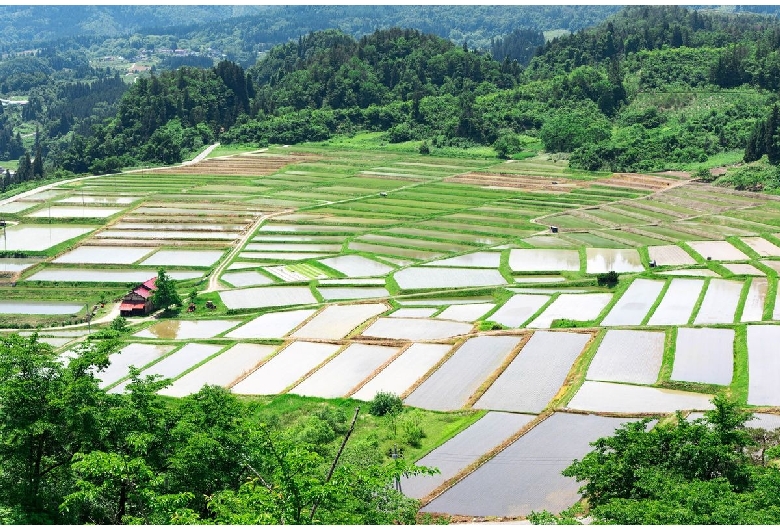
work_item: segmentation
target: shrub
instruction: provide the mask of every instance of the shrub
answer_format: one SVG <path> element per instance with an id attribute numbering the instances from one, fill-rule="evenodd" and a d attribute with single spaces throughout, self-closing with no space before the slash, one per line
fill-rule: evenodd
<path id="1" fill-rule="evenodd" d="M 393 393 L 380 391 L 375 396 L 371 402 L 369 411 L 372 415 L 376 416 L 395 415 L 400 413 L 403 407 L 401 399 Z"/>
<path id="2" fill-rule="evenodd" d="M 419 413 L 410 413 L 402 422 L 402 427 L 405 437 L 405 442 L 411 446 L 417 448 L 421 446 L 422 439 L 426 437 L 426 435 L 422 427 L 422 421 Z"/>
<path id="3" fill-rule="evenodd" d="M 597 275 L 597 284 L 600 286 L 606 286 L 611 287 L 615 286 L 618 282 L 618 275 L 614 270 L 609 272 L 600 274 Z"/>

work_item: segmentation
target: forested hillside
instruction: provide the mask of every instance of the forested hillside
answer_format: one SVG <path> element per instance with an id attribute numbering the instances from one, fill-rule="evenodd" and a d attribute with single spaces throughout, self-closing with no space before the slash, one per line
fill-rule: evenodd
<path id="1" fill-rule="evenodd" d="M 753 134 L 748 161 L 757 160 L 768 148 L 756 148 L 757 124 L 767 120 L 780 80 L 780 25 L 774 18 L 742 13 L 699 12 L 672 7 L 628 7 L 598 26 L 542 43 L 540 32 L 518 28 L 490 42 L 491 53 L 412 29 L 392 28 L 357 38 L 336 29 L 314 32 L 272 49 L 247 70 L 227 60 L 212 68 L 179 67 L 175 72 L 160 72 L 133 84 L 118 104 L 120 86 L 108 71 L 92 68 L 74 55 L 67 75 L 49 65 L 62 56 L 54 51 L 31 57 L 41 66 L 11 77 L 14 83 L 48 77 L 70 84 L 76 70 L 92 77 L 87 95 L 66 97 L 88 88 L 31 89 L 25 119 L 37 120 L 44 138 L 44 155 L 55 165 L 74 172 L 109 171 L 143 162 L 172 164 L 210 141 L 295 144 L 363 131 L 382 131 L 386 142 L 425 142 L 425 148 L 491 146 L 499 156 L 519 156 L 541 148 L 553 153 L 566 153 L 572 168 L 615 171 L 694 170 L 740 160 Z M 757 189 L 774 185 L 754 176 L 728 181 L 739 187 Z M 87 101 L 98 103 L 92 115 L 62 110 Z M 4 152 L 17 151 L 15 129 L 4 132 Z M 474 17 L 492 13 L 480 7 Z"/>

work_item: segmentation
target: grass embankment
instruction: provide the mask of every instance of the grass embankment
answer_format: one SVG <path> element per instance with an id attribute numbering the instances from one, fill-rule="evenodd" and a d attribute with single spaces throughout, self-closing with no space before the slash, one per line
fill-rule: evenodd
<path id="1" fill-rule="evenodd" d="M 415 461 L 443 443 L 485 415 L 484 411 L 437 412 L 405 407 L 403 412 L 397 417 L 377 417 L 369 414 L 369 403 L 348 398 L 324 399 L 285 394 L 276 396 L 262 396 L 241 398 L 263 405 L 255 409 L 255 417 L 258 421 L 273 425 L 283 425 L 292 432 L 305 426 L 306 419 L 316 412 L 326 407 L 332 407 L 340 410 L 351 421 L 357 406 L 361 408 L 348 447 L 366 444 L 377 448 L 388 462 L 392 446 L 398 446 L 407 461 Z M 408 431 L 415 427 L 421 428 L 425 434 L 417 447 L 408 443 Z"/>

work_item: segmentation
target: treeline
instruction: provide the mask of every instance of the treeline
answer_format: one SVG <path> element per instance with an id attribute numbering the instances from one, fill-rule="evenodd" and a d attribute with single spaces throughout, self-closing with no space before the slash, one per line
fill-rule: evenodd
<path id="1" fill-rule="evenodd" d="M 258 402 L 240 400 L 222 387 L 207 387 L 188 397 L 171 401 L 156 394 L 169 382 L 139 377 L 136 369 L 124 392 L 114 394 L 102 389 L 100 378 L 108 363 L 108 355 L 116 348 L 125 324 L 119 318 L 97 341 L 93 336 L 66 362 L 58 358 L 48 344 L 38 342 L 36 337 L 3 336 L 0 340 L 0 524 L 375 524 L 414 523 L 418 502 L 392 489 L 393 480 L 418 469 L 400 460 L 385 465 L 385 457 L 371 444 L 350 445 L 337 460 L 336 453 L 350 425 L 343 409 L 325 405 L 285 427 Z"/>
<path id="2" fill-rule="evenodd" d="M 125 95 L 115 118 L 74 139 L 61 162 L 70 171 L 107 171 L 140 161 L 166 163 L 179 162 L 184 154 L 218 138 L 224 142 L 287 143 L 324 140 L 335 134 L 350 134 L 358 130 L 383 131 L 388 142 L 425 141 L 433 147 L 492 145 L 502 157 L 521 152 L 529 137 L 539 139 L 547 151 L 570 153 L 570 166 L 589 170 L 648 171 L 705 162 L 716 153 L 744 149 L 756 123 L 764 118 L 776 97 L 769 89 L 780 77 L 771 59 L 780 53 L 780 25 L 775 21 L 751 15 L 702 14 L 675 6 L 628 8 L 598 27 L 560 38 L 537 48 L 527 68 L 506 56 L 499 62 L 491 55 L 416 30 L 391 28 L 357 39 L 335 30 L 312 33 L 273 49 L 247 71 L 229 61 L 205 70 L 183 68 L 136 83 Z M 517 39 L 494 41 L 494 46 L 508 50 L 533 33 L 516 32 Z M 722 73 L 736 68 L 738 75 Z M 733 79 L 745 81 L 738 88 Z"/>

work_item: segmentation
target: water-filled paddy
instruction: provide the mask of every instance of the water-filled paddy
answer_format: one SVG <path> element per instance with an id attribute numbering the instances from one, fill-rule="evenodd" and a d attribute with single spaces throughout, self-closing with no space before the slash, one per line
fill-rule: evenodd
<path id="1" fill-rule="evenodd" d="M 57 206 L 41 209 L 26 215 L 26 217 L 39 218 L 106 218 L 122 211 L 122 208 L 98 207 Z"/>
<path id="2" fill-rule="evenodd" d="M 345 396 L 355 387 L 388 361 L 398 352 L 398 348 L 392 347 L 352 343 L 342 352 L 289 392 L 300 395 L 329 398 Z"/>
<path id="3" fill-rule="evenodd" d="M 516 357 L 474 405 L 474 408 L 537 413 L 544 409 L 559 390 L 577 357 L 590 339 L 590 334 L 538 331 L 531 338 Z"/>
<path id="4" fill-rule="evenodd" d="M 732 380 L 734 359 L 733 355 L 734 329 L 719 329 L 703 328 L 699 329 L 679 328 L 678 332 L 675 351 L 674 364 L 671 376 L 671 380 L 724 385 L 729 385 Z"/>
<path id="5" fill-rule="evenodd" d="M 730 323 L 734 321 L 735 312 L 737 308 L 741 294 L 743 283 L 718 279 L 712 279 L 707 289 L 706 293 L 694 322 L 696 324 Z"/>
<path id="6" fill-rule="evenodd" d="M 336 257 L 319 260 L 321 263 L 350 277 L 383 276 L 392 271 L 393 267 L 362 256 L 354 255 L 345 255 Z"/>
<path id="7" fill-rule="evenodd" d="M 218 345 L 191 343 L 187 343 L 180 349 L 156 363 L 142 371 L 140 375 L 141 378 L 151 375 L 158 375 L 164 378 L 173 378 L 218 352 L 224 346 Z M 113 393 L 119 393 L 124 392 L 126 385 L 130 381 L 126 380 L 110 390 Z"/>
<path id="8" fill-rule="evenodd" d="M 65 225 L 13 225 L 5 228 L 0 235 L 3 250 L 26 251 L 42 251 L 69 240 L 93 231 L 96 227 L 89 227 Z"/>
<path id="9" fill-rule="evenodd" d="M 315 304 L 316 300 L 308 287 L 273 286 L 221 291 L 220 294 L 223 302 L 228 309 L 260 308 Z"/>
<path id="10" fill-rule="evenodd" d="M 744 237 L 740 240 L 756 252 L 763 257 L 774 256 L 780 256 L 780 248 L 772 243 L 760 237 Z"/>
<path id="11" fill-rule="evenodd" d="M 748 325 L 747 330 L 747 342 L 749 370 L 747 403 L 751 405 L 780 406 L 780 387 L 777 383 L 777 375 L 780 371 L 780 358 L 777 354 L 777 345 L 780 341 L 780 326 L 770 326 Z"/>
<path id="12" fill-rule="evenodd" d="M 535 416 L 500 412 L 488 412 L 485 416 L 416 462 L 416 465 L 439 468 L 440 473 L 433 475 L 420 475 L 401 478 L 403 494 L 413 498 L 421 499 L 487 452 L 499 445 L 530 422 Z"/>
<path id="13" fill-rule="evenodd" d="M 595 356 L 590 365 L 586 377 L 591 380 L 644 384 L 652 384 L 656 382 L 663 358 L 665 336 L 664 332 L 653 332 L 630 330 L 609 330 L 599 346 Z"/>
<path id="14" fill-rule="evenodd" d="M 294 329 L 315 313 L 315 310 L 306 309 L 300 310 L 267 313 L 263 315 L 259 316 L 225 335 L 229 338 L 281 338 Z"/>
<path id="15" fill-rule="evenodd" d="M 522 341 L 522 336 L 482 336 L 471 338 L 461 345 L 447 361 L 404 400 L 405 404 L 432 410 L 448 411 L 462 408 L 470 397 L 480 386 L 501 364 L 508 355 Z"/>
<path id="16" fill-rule="evenodd" d="M 339 244 L 309 243 L 301 243 L 293 242 L 291 243 L 251 243 L 247 245 L 244 250 L 249 251 L 274 252 L 331 252 L 336 253 L 340 251 L 343 245 Z"/>
<path id="17" fill-rule="evenodd" d="M 724 241 L 689 241 L 686 243 L 705 259 L 709 257 L 713 260 L 722 261 L 730 261 L 749 260 L 748 256 L 735 247 L 731 243 Z"/>
<path id="18" fill-rule="evenodd" d="M 429 260 L 437 258 L 441 256 L 441 252 L 435 252 L 416 249 L 393 247 L 385 245 L 373 244 L 357 242 L 349 242 L 349 249 L 356 251 L 360 251 L 391 255 L 423 260 Z"/>
<path id="19" fill-rule="evenodd" d="M 594 248 L 587 248 L 586 253 L 587 259 L 586 272 L 590 274 L 603 273 L 613 271 L 620 273 L 623 272 L 640 272 L 644 270 L 638 251 L 631 249 L 616 249 Z"/>
<path id="20" fill-rule="evenodd" d="M 140 197 L 120 196 L 105 196 L 83 195 L 75 195 L 54 201 L 54 202 L 67 204 L 112 205 L 127 205 L 140 199 Z"/>
<path id="21" fill-rule="evenodd" d="M 754 322 L 763 320 L 763 314 L 768 287 L 768 283 L 766 279 L 762 278 L 753 278 L 751 282 L 746 298 L 741 318 L 741 322 Z"/>
<path id="22" fill-rule="evenodd" d="M 180 231 L 210 231 L 233 232 L 240 232 L 244 227 L 244 225 L 234 224 L 216 224 L 194 223 L 172 223 L 162 222 L 158 223 L 140 222 L 128 222 L 122 221 L 111 226 L 113 229 L 122 230 L 156 230 L 169 231 L 173 230 Z"/>
<path id="23" fill-rule="evenodd" d="M 476 287 L 500 285 L 505 285 L 506 281 L 497 270 L 484 269 L 452 268 L 443 269 L 436 267 L 411 267 L 395 273 L 394 278 L 401 289 L 461 288 L 466 287 Z"/>
<path id="24" fill-rule="evenodd" d="M 599 293 L 579 294 L 563 293 L 535 319 L 527 326 L 531 328 L 549 328 L 555 319 L 567 319 L 583 321 L 587 321 L 595 319 L 609 302 L 612 300 L 612 293 Z"/>
<path id="25" fill-rule="evenodd" d="M 473 329 L 471 324 L 450 321 L 427 319 L 392 318 L 380 317 L 361 334 L 366 337 L 373 337 L 395 339 L 418 340 L 432 340 L 448 338 L 468 333 Z"/>
<path id="26" fill-rule="evenodd" d="M 25 202 L 10 202 L 5 204 L 0 205 L 0 213 L 8 213 L 6 214 L 14 213 L 18 213 L 36 206 L 36 205 L 31 203 Z"/>
<path id="27" fill-rule="evenodd" d="M 165 355 L 175 347 L 168 345 L 157 345 L 149 344 L 133 343 L 124 347 L 119 351 L 109 356 L 109 365 L 106 369 L 96 373 L 96 378 L 101 381 L 101 389 L 109 385 L 128 375 L 129 367 L 132 366 L 140 368 Z"/>
<path id="28" fill-rule="evenodd" d="M 178 379 L 169 387 L 158 393 L 170 396 L 181 397 L 198 392 L 206 384 L 227 387 L 251 371 L 264 359 L 269 356 L 276 350 L 277 346 L 242 343 L 236 345 Z"/>
<path id="29" fill-rule="evenodd" d="M 153 325 L 133 335 L 133 336 L 138 337 L 164 339 L 173 339 L 177 340 L 210 338 L 222 333 L 238 325 L 242 321 L 234 320 L 164 320 Z"/>
<path id="30" fill-rule="evenodd" d="M 40 301 L 24 300 L 7 300 L 5 301 L 0 301 L 0 314 L 16 314 L 39 315 L 71 315 L 79 313 L 85 308 L 86 302 L 79 303 L 75 302 Z"/>
<path id="31" fill-rule="evenodd" d="M 96 237 L 101 238 L 113 238 L 125 240 L 140 239 L 153 240 L 157 239 L 168 240 L 176 239 L 193 240 L 233 240 L 237 238 L 237 233 L 229 232 L 205 231 L 179 231 L 175 230 L 165 231 L 129 230 L 124 230 L 108 229 L 99 233 Z"/>
<path id="32" fill-rule="evenodd" d="M 605 326 L 636 325 L 640 324 L 658 297 L 664 285 L 664 281 L 657 281 L 642 279 L 641 278 L 634 281 L 603 320 L 601 324 Z"/>
<path id="33" fill-rule="evenodd" d="M 575 250 L 545 249 L 513 249 L 510 251 L 509 266 L 512 271 L 519 272 L 531 272 L 535 271 L 554 272 L 567 270 L 572 271 L 580 271 L 580 260 L 579 253 Z"/>
<path id="34" fill-rule="evenodd" d="M 296 338 L 315 339 L 341 339 L 357 327 L 369 319 L 389 310 L 385 304 L 354 304 L 352 305 L 338 305 L 328 306 L 299 329 L 289 336 Z"/>
<path id="35" fill-rule="evenodd" d="M 222 275 L 221 280 L 230 284 L 235 287 L 247 287 L 270 284 L 274 281 L 262 273 L 255 271 L 244 271 L 242 272 L 230 272 Z M 250 264 L 252 267 L 257 266 L 254 264 Z"/>
<path id="36" fill-rule="evenodd" d="M 267 395 L 280 393 L 325 361 L 339 350 L 341 346 L 336 344 L 318 343 L 313 343 L 297 341 L 288 346 L 240 382 L 233 386 L 232 391 L 237 394 Z"/>
<path id="37" fill-rule="evenodd" d="M 119 270 L 113 269 L 64 269 L 48 268 L 34 274 L 25 280 L 30 281 L 50 281 L 104 283 L 140 283 L 157 276 L 157 270 L 153 269 L 142 270 L 136 269 Z M 202 277 L 203 273 L 195 271 L 166 271 L 169 277 L 175 280 L 182 280 Z"/>
<path id="38" fill-rule="evenodd" d="M 660 304 L 659 304 L 648 322 L 649 325 L 685 325 L 689 320 L 695 305 L 699 297 L 705 280 L 691 279 L 677 279 L 673 279 Z"/>
<path id="39" fill-rule="evenodd" d="M 154 251 L 158 247 L 128 247 L 106 246 L 81 246 L 56 258 L 53 263 L 96 264 L 123 264 L 128 265 L 134 263 Z"/>
<path id="40" fill-rule="evenodd" d="M 483 315 L 492 310 L 495 306 L 491 303 L 478 303 L 476 304 L 470 304 L 454 305 L 441 312 L 436 318 L 440 319 L 451 320 L 466 322 L 473 322 Z"/>
<path id="41" fill-rule="evenodd" d="M 327 254 L 311 253 L 285 252 L 242 252 L 237 256 L 241 259 L 251 259 L 271 261 L 279 262 L 280 261 L 297 261 L 325 257 Z"/>
<path id="42" fill-rule="evenodd" d="M 219 260 L 223 253 L 222 251 L 197 250 L 159 250 L 140 264 L 150 266 L 190 266 L 207 267 L 212 265 Z"/>
<path id="43" fill-rule="evenodd" d="M 590 381 L 586 380 L 568 405 L 568 409 L 586 411 L 620 413 L 672 413 L 678 410 L 708 410 L 714 408 L 710 401 L 713 396 L 704 394 L 615 383 Z"/>
<path id="44" fill-rule="evenodd" d="M 0 258 L 0 272 L 20 272 L 40 262 L 42 260 L 35 258 Z"/>
<path id="45" fill-rule="evenodd" d="M 500 252 L 492 252 L 482 251 L 431 262 L 426 265 L 431 266 L 456 267 L 499 268 L 501 255 Z"/>
<path id="46" fill-rule="evenodd" d="M 490 316 L 489 320 L 493 321 L 508 327 L 519 327 L 536 313 L 550 300 L 550 296 L 531 294 L 516 294 L 503 304 L 503 306 Z"/>
<path id="47" fill-rule="evenodd" d="M 722 264 L 723 267 L 733 274 L 737 275 L 758 276 L 765 276 L 765 273 L 754 266 L 750 264 L 734 263 L 736 264 Z"/>
<path id="48" fill-rule="evenodd" d="M 319 294 L 327 301 L 338 300 L 371 299 L 388 297 L 389 293 L 386 288 L 382 287 L 318 287 Z"/>

